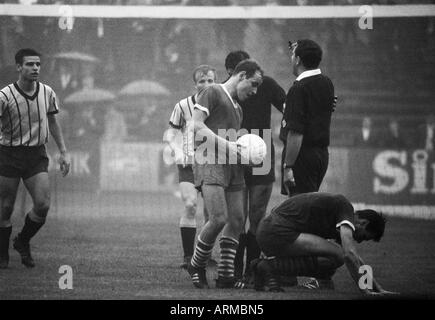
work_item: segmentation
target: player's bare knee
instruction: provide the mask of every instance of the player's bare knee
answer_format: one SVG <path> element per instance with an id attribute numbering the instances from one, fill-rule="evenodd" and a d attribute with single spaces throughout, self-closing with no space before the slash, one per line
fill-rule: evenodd
<path id="1" fill-rule="evenodd" d="M 39 203 L 35 203 L 34 208 L 33 207 L 34 212 L 38 217 L 45 218 L 47 215 L 50 208 L 50 203 L 48 202 L 41 202 Z"/>
<path id="2" fill-rule="evenodd" d="M 188 200 L 186 202 L 185 200 L 185 205 L 186 213 L 189 217 L 194 218 L 196 213 L 197 206 L 196 201 Z"/>
<path id="3" fill-rule="evenodd" d="M 242 230 L 245 223 L 245 219 L 244 219 L 243 215 L 239 215 L 235 216 L 229 217 L 228 222 L 234 230 Z"/>
<path id="4" fill-rule="evenodd" d="M 209 222 L 213 225 L 214 225 L 218 228 L 222 228 L 227 223 L 227 219 L 226 219 L 224 214 L 223 213 L 221 214 L 214 214 L 209 217 Z"/>

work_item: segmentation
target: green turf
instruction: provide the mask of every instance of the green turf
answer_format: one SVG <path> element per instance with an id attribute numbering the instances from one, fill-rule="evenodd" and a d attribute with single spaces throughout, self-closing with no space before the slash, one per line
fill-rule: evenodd
<path id="1" fill-rule="evenodd" d="M 177 213 L 180 208 L 180 202 L 171 196 L 115 196 L 97 196 L 93 201 L 65 200 L 69 197 L 59 198 L 58 207 L 52 209 L 52 215 L 42 230 L 32 241 L 33 254 L 37 266 L 30 270 L 21 265 L 18 254 L 11 249 L 10 269 L 0 271 L 0 300 L 7 299 L 207 299 L 215 300 L 222 299 L 357 299 L 361 297 L 345 268 L 338 270 L 335 279 L 336 291 L 314 291 L 287 288 L 285 293 L 268 293 L 251 290 L 214 290 L 215 269 L 208 273 L 211 289 L 203 290 L 194 289 L 186 272 L 178 267 L 181 260 L 181 249 Z M 435 221 L 413 220 L 390 218 L 383 242 L 358 244 L 358 249 L 366 263 L 373 267 L 375 277 L 386 289 L 400 292 L 407 296 L 433 297 L 435 292 Z M 73 290 L 60 290 L 58 284 L 61 275 L 58 271 L 61 265 L 70 265 L 73 270 Z M 13 218 L 15 235 L 22 226 L 22 218 L 17 214 Z M 217 249 L 213 253 L 217 259 Z"/>

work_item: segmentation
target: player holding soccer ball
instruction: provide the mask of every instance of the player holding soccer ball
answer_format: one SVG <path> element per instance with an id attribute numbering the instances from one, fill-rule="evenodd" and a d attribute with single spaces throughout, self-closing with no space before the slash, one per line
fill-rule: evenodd
<path id="1" fill-rule="evenodd" d="M 236 254 L 235 265 L 235 272 L 237 277 L 241 279 L 243 275 L 246 280 L 250 278 L 248 267 L 251 261 L 260 256 L 260 251 L 255 236 L 257 227 L 260 221 L 264 217 L 272 193 L 273 185 L 275 178 L 275 150 L 273 142 L 271 138 L 268 142 L 270 146 L 268 155 L 265 161 L 265 167 L 269 166 L 270 170 L 266 173 L 259 174 L 250 166 L 244 166 L 244 177 L 245 181 L 244 196 L 244 211 L 245 221 L 249 220 L 249 228 L 245 227 L 239 238 L 239 246 Z M 256 94 L 248 99 L 240 102 L 243 112 L 242 128 L 247 130 L 252 134 L 254 129 L 259 134 L 261 138 L 265 138 L 265 133 L 271 129 L 271 119 L 272 105 L 282 114 L 286 97 L 284 89 L 270 76 L 264 75 L 262 84 L 260 85 Z M 233 73 L 235 66 L 243 60 L 250 58 L 249 54 L 241 50 L 229 52 L 225 60 L 225 67 L 229 75 Z M 244 260 L 246 250 L 246 268 L 244 268 Z"/>
<path id="2" fill-rule="evenodd" d="M 193 143 L 187 136 L 186 123 L 191 120 L 199 92 L 216 82 L 216 70 L 210 66 L 206 65 L 200 65 L 193 71 L 193 79 L 197 93 L 179 101 L 174 108 L 169 121 L 171 127 L 164 138 L 175 155 L 178 171 L 181 195 L 185 208 L 179 222 L 181 236 L 184 255 L 181 267 L 186 269 L 189 262 L 192 257 L 194 248 L 197 224 L 195 220 L 197 204 L 198 192 L 194 185 L 194 179 L 192 165 L 186 153 L 189 143 Z M 204 210 L 204 216 L 205 222 L 209 219 L 206 210 Z M 176 139 L 180 137 L 179 133 L 181 133 L 181 143 Z"/>
<path id="3" fill-rule="evenodd" d="M 188 271 L 195 287 L 200 288 L 208 287 L 206 276 L 206 263 L 212 252 L 216 239 L 222 230 L 222 236 L 219 241 L 220 247 L 220 259 L 217 270 L 218 276 L 216 283 L 216 288 L 234 288 L 236 281 L 234 274 L 234 259 L 238 244 L 238 239 L 243 227 L 244 220 L 243 213 L 243 193 L 244 181 L 242 165 L 228 163 L 222 164 L 218 163 L 219 155 L 226 154 L 237 153 L 238 146 L 234 140 L 230 141 L 218 136 L 219 131 L 238 131 L 241 125 L 242 111 L 237 101 L 243 101 L 256 93 L 258 87 L 262 82 L 263 72 L 255 60 L 244 60 L 238 64 L 229 80 L 223 84 L 212 85 L 199 93 L 197 102 L 194 108 L 193 120 L 190 126 L 196 136 L 204 136 L 203 144 L 213 141 L 218 143 L 212 143 L 212 148 L 206 150 L 207 154 L 205 160 L 202 148 L 198 146 L 195 154 L 194 175 L 196 187 L 201 187 L 205 204 L 210 217 L 199 235 L 192 260 L 188 267 Z"/>

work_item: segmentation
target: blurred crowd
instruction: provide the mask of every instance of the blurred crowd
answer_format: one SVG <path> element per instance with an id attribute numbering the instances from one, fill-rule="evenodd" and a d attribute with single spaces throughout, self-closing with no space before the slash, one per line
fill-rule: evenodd
<path id="1" fill-rule="evenodd" d="M 299 5 L 366 5 L 415 4 L 429 4 L 435 2 L 431 0 L 349 0 L 0 0 L 0 3 L 18 3 L 53 4 L 89 5 L 176 5 L 199 6 L 203 5 L 212 6 L 249 6 L 272 5 L 294 6 Z"/>
<path id="2" fill-rule="evenodd" d="M 410 18 L 376 19 L 373 30 L 360 30 L 357 19 L 223 20 L 211 20 L 153 19 L 75 19 L 72 31 L 59 29 L 59 18 L 3 17 L 0 21 L 0 87 L 16 80 L 12 53 L 23 47 L 32 47 L 43 53 L 43 80 L 55 89 L 64 107 L 62 116 L 69 140 L 80 141 L 85 135 L 101 139 L 125 141 L 160 141 L 174 103 L 194 91 L 190 73 L 197 65 L 207 63 L 217 68 L 220 82 L 226 78 L 223 58 L 232 50 L 244 49 L 259 61 L 266 73 L 272 75 L 286 91 L 293 81 L 288 60 L 287 40 L 310 38 L 321 44 L 324 51 L 322 70 L 333 79 L 340 99 L 337 113 L 351 114 L 352 102 L 360 109 L 366 109 L 371 118 L 363 120 L 359 112 L 354 118 L 358 123 L 345 127 L 339 123 L 333 135 L 332 143 L 341 146 L 364 145 L 383 147 L 392 143 L 402 146 L 430 145 L 424 137 L 431 136 L 431 126 L 425 122 L 432 117 L 416 114 L 412 109 L 422 102 L 417 97 L 433 96 L 435 56 L 435 22 L 433 18 Z M 68 4 L 122 4 L 227 5 L 296 5 L 392 3 L 388 1 L 337 0 L 333 1 L 295 0 L 200 0 L 148 0 L 80 1 L 63 1 Z M 119 98 L 117 93 L 127 84 L 142 79 L 157 82 L 169 91 L 169 95 Z M 84 103 L 65 103 L 65 98 L 82 89 L 103 89 L 114 94 L 115 98 L 109 101 L 92 101 Z M 408 107 L 408 119 L 396 119 L 389 124 L 388 115 L 381 117 L 371 113 L 376 110 L 378 102 L 383 102 L 389 92 L 388 104 Z M 97 62 L 54 58 L 56 53 L 80 51 L 93 56 Z M 41 0 L 37 3 L 62 3 L 62 1 Z M 356 102 L 344 98 L 346 91 Z M 409 101 L 403 98 L 412 94 L 416 97 Z M 410 1 L 394 1 L 394 3 L 410 3 Z M 420 0 L 419 3 L 435 2 Z M 368 135 L 366 127 L 371 127 Z"/>

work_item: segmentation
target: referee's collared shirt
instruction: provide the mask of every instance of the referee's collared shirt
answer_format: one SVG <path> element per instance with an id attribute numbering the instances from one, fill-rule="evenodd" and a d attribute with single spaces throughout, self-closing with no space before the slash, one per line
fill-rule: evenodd
<path id="1" fill-rule="evenodd" d="M 0 145 L 7 146 L 39 146 L 48 142 L 49 130 L 47 115 L 59 113 L 58 102 L 55 92 L 48 86 L 37 81 L 36 86 L 36 90 L 33 96 L 29 96 L 20 89 L 17 83 L 11 84 L 0 90 L 0 107 L 1 129 Z"/>
<path id="2" fill-rule="evenodd" d="M 334 87 L 332 81 L 321 73 L 320 69 L 306 71 L 299 76 L 287 94 L 286 105 L 281 126 L 280 139 L 286 143 L 288 132 L 291 130 L 299 133 L 303 135 L 303 139 L 302 146 L 311 147 L 325 147 L 329 146 L 331 116 L 333 108 L 334 96 Z"/>

